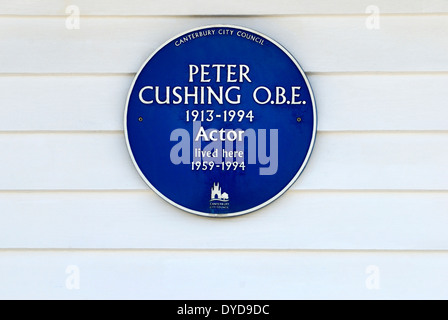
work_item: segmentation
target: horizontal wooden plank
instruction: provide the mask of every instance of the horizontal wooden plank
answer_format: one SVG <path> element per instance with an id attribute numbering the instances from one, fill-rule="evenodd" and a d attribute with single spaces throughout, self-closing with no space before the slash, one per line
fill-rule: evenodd
<path id="1" fill-rule="evenodd" d="M 5 299 L 156 299 L 181 300 L 279 299 L 447 299 L 448 291 L 444 283 L 448 275 L 448 255 L 444 252 L 427 253 L 345 252 L 239 252 L 119 251 L 17 251 L 2 251 L 0 255 L 0 271 L 3 275 L 0 279 L 0 298 Z"/>
<path id="2" fill-rule="evenodd" d="M 339 76 L 311 76 L 310 81 L 316 98 L 317 104 L 320 130 L 331 130 L 335 131 L 344 130 L 408 130 L 412 131 L 425 130 L 448 130 L 448 110 L 443 102 L 448 100 L 448 92 L 443 89 L 448 82 L 448 75 L 427 75 L 423 74 L 393 75 L 359 75 L 350 74 Z"/>
<path id="3" fill-rule="evenodd" d="M 379 130 L 448 130 L 448 109 L 444 105 L 448 98 L 448 91 L 444 89 L 448 81 L 448 74 L 373 75 L 375 74 L 358 75 L 322 74 L 309 76 L 317 102 L 320 131 Z M 116 131 L 123 130 L 123 112 L 127 96 L 133 77 L 124 75 L 106 76 L 54 76 L 0 77 L 0 105 L 5 106 L 0 109 L 0 131 L 105 131 L 109 130 Z"/>
<path id="4" fill-rule="evenodd" d="M 0 111 L 0 130 L 5 131 L 92 131 L 123 130 L 124 111 L 127 97 L 132 81 L 133 76 L 26 76 L 0 77 L 0 85 L 3 89 L 0 93 L 0 105 L 4 106 Z"/>
<path id="5" fill-rule="evenodd" d="M 82 0 L 71 1 L 45 0 L 36 1 L 28 0 L 3 0 L 0 9 L 0 14 L 7 15 L 66 15 L 66 8 L 70 5 L 77 5 L 83 15 L 255 15 L 310 14 L 364 14 L 367 8 L 373 4 L 371 0 L 342 0 L 336 2 L 331 0 L 312 1 L 306 0 L 278 0 L 274 2 L 267 0 L 248 0 L 244 1 L 232 0 L 220 1 L 190 0 L 188 2 L 180 0 L 160 1 L 152 0 L 112 1 L 98 0 L 94 1 Z M 448 4 L 442 0 L 418 0 L 406 1 L 406 3 L 377 0 L 373 3 L 383 13 L 448 13 Z"/>
<path id="6" fill-rule="evenodd" d="M 357 133 L 322 133 L 318 134 L 314 151 L 306 169 L 293 188 L 317 190 L 328 189 L 403 190 L 446 190 L 448 186 L 448 174 L 446 167 L 448 152 L 444 146 L 448 145 L 448 133 Z M 0 149 L 2 153 L 0 160 L 0 190 L 97 190 L 147 189 L 134 168 L 127 151 L 123 133 L 94 134 L 0 134 Z"/>
<path id="7" fill-rule="evenodd" d="M 228 219 L 213 219 L 196 216 L 182 211 L 168 204 L 150 191 L 136 192 L 27 192 L 14 192 L 0 193 L 2 212 L 0 216 L 0 248 L 12 248 L 63 249 L 67 248 L 110 249 L 203 249 L 211 250 L 236 249 L 341 250 L 448 250 L 448 236 L 446 232 L 448 200 L 447 192 L 316 192 L 290 191 L 274 203 L 256 212 L 241 217 Z"/>
<path id="8" fill-rule="evenodd" d="M 135 18 L 81 18 L 79 31 L 66 29 L 66 19 L 62 17 L 50 18 L 45 17 L 29 18 L 8 17 L 0 20 L 0 27 L 8 32 L 0 33 L 0 41 L 3 45 L 0 54 L 0 73 L 135 73 L 150 54 L 167 40 L 182 32 L 198 26 L 223 23 L 245 26 L 259 31 L 275 39 L 283 45 L 298 59 L 305 71 L 310 72 L 385 71 L 448 71 L 448 40 L 444 32 L 448 27 L 448 19 L 444 16 L 386 16 L 381 18 L 379 30 L 371 30 L 366 27 L 366 17 L 360 16 L 326 17 L 308 17 L 264 17 L 252 18 L 230 17 L 225 19 L 219 18 L 202 18 L 180 17 L 149 19 Z"/>

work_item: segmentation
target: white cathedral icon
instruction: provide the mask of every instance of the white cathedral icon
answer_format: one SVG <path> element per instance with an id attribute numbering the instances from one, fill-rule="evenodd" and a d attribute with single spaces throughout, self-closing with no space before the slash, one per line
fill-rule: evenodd
<path id="1" fill-rule="evenodd" d="M 214 182 L 213 187 L 211 190 L 211 201 L 229 201 L 229 196 L 226 192 L 222 192 L 222 190 L 219 184 L 220 183 L 215 183 Z"/>

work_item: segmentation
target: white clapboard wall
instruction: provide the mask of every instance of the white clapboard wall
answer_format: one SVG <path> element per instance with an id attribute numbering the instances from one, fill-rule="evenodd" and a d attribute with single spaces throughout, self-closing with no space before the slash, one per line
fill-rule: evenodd
<path id="1" fill-rule="evenodd" d="M 0 299 L 55 299 L 448 299 L 448 107 L 448 0 L 340 0 L 215 1 L 195 0 L 108 0 L 0 0 L 0 273 Z M 242 217 L 216 220 L 195 216 L 176 209 L 154 194 L 141 180 L 129 158 L 123 134 L 124 105 L 132 79 L 144 60 L 166 40 L 188 29 L 211 24 L 233 24 L 255 29 L 279 41 L 298 59 L 308 76 L 316 96 L 319 120 L 317 140 L 311 161 L 298 181 L 283 197 L 264 209 Z"/>

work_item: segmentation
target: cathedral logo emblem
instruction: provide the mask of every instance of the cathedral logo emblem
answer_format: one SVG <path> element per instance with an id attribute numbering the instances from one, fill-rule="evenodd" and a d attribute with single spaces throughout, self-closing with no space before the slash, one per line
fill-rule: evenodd
<path id="1" fill-rule="evenodd" d="M 225 192 L 223 192 L 221 187 L 219 183 L 214 183 L 212 189 L 211 187 L 210 208 L 213 209 L 228 209 L 229 207 L 229 194 Z"/>
<path id="2" fill-rule="evenodd" d="M 226 202 L 229 201 L 229 196 L 226 192 L 222 192 L 222 190 L 219 184 L 220 183 L 214 183 L 213 187 L 211 190 L 211 200 L 209 201 L 222 201 Z"/>

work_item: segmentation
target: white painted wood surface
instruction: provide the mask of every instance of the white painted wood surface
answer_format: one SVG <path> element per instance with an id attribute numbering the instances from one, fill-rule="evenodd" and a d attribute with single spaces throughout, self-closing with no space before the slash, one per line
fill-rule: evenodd
<path id="1" fill-rule="evenodd" d="M 0 1 L 0 43 L 0 239 L 0 298 L 77 298 L 258 299 L 341 299 L 446 299 L 447 260 L 448 178 L 448 124 L 446 107 L 448 76 L 448 2 L 444 0 L 378 1 L 274 1 L 180 1 L 115 1 L 4 0 Z M 124 105 L 133 76 L 147 56 L 168 39 L 192 27 L 216 23 L 242 25 L 264 33 L 280 42 L 300 61 L 315 91 L 319 115 L 319 130 L 316 146 L 307 169 L 290 191 L 267 208 L 239 218 L 216 220 L 199 217 L 177 210 L 156 196 L 141 180 L 128 157 L 122 130 Z M 80 30 L 66 30 L 67 6 L 76 5 L 81 11 Z M 80 290 L 69 290 L 66 284 L 69 265 L 80 270 Z M 380 29 L 365 28 L 372 4 L 380 10 Z M 369 288 L 370 266 L 379 271 L 379 288 Z"/>
<path id="2" fill-rule="evenodd" d="M 246 250 L 398 250 L 448 250 L 448 236 L 445 230 L 448 222 L 446 211 L 448 204 L 447 192 L 398 192 L 322 191 L 291 191 L 264 209 L 243 217 L 220 220 L 203 218 L 176 210 L 149 191 L 114 191 L 102 192 L 81 191 L 77 192 L 0 192 L 0 201 L 4 209 L 0 218 L 0 242 L 3 249 L 35 248 L 122 249 L 184 249 L 219 250 L 225 249 Z"/>
<path id="3" fill-rule="evenodd" d="M 45 17 L 26 18 L 22 17 L 3 17 L 0 21 L 0 28 L 9 32 L 0 33 L 0 41 L 3 45 L 0 54 L 0 73 L 135 73 L 150 54 L 169 39 L 189 29 L 212 24 L 230 24 L 241 25 L 261 32 L 273 38 L 288 49 L 299 60 L 305 72 L 356 72 L 401 71 L 412 72 L 419 71 L 448 72 L 448 39 L 445 32 L 448 28 L 448 18 L 444 15 L 416 16 L 385 16 L 380 19 L 380 30 L 369 30 L 366 26 L 366 16 L 306 17 L 233 17 L 226 18 L 212 17 L 197 18 L 187 17 L 134 18 L 130 17 L 114 17 L 110 18 L 86 17 L 80 20 L 80 30 L 69 30 L 65 28 L 66 18 L 62 17 L 49 18 Z"/>
<path id="4" fill-rule="evenodd" d="M 403 2 L 398 1 L 378 0 L 373 1 L 367 0 L 321 0 L 317 1 L 307 0 L 276 0 L 274 5 L 271 0 L 216 0 L 212 1 L 194 0 L 185 1 L 181 0 L 168 1 L 152 0 L 118 0 L 113 2 L 104 0 L 73 0 L 69 1 L 51 0 L 2 0 L 2 6 L 0 10 L 0 15 L 66 15 L 66 6 L 75 5 L 79 7 L 83 15 L 129 15 L 133 16 L 146 15 L 152 16 L 165 15 L 262 15 L 288 15 L 343 14 L 365 14 L 368 7 L 374 5 L 378 7 L 383 14 L 397 13 L 448 13 L 448 3 L 444 0 L 415 0 Z"/>
<path id="5" fill-rule="evenodd" d="M 89 251 L 69 250 L 35 251 L 26 250 L 18 251 L 0 251 L 1 262 L 0 298 L 51 299 L 124 299 L 175 299 L 221 299 L 225 300 L 254 299 L 437 299 L 448 296 L 448 291 L 445 285 L 448 259 L 445 252 L 365 252 L 323 251 L 319 252 L 297 251 L 183 251 L 119 250 L 109 251 L 95 250 Z M 372 285 L 370 277 L 379 275 L 379 280 Z M 432 275 L 428 279 L 429 269 Z"/>

